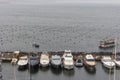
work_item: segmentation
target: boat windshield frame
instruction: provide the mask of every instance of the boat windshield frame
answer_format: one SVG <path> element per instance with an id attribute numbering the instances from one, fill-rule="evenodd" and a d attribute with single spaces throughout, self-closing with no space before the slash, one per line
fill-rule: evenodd
<path id="1" fill-rule="evenodd" d="M 67 59 L 64 61 L 69 62 L 73 62 L 73 60 L 71 59 Z"/>
<path id="2" fill-rule="evenodd" d="M 88 61 L 96 61 L 93 59 L 85 59 Z"/>
<path id="3" fill-rule="evenodd" d="M 105 59 L 102 61 L 107 62 L 114 62 L 110 59 Z"/>
<path id="4" fill-rule="evenodd" d="M 54 58 L 51 60 L 62 60 L 59 58 Z"/>

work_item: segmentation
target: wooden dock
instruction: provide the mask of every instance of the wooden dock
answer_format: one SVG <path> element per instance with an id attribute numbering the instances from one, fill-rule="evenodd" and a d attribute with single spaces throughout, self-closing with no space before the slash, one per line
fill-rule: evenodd
<path id="1" fill-rule="evenodd" d="M 13 51 L 15 52 L 1 52 L 0 55 L 0 60 L 5 61 L 11 61 L 13 57 L 14 58 L 18 58 L 17 59 L 22 56 L 27 55 L 29 56 L 30 55 L 35 53 L 39 55 L 44 52 L 19 52 L 15 51 L 17 52 Z M 97 61 L 101 60 L 102 56 L 111 56 L 113 59 L 115 54 L 111 52 L 88 52 L 90 53 L 82 52 L 72 52 L 73 56 L 74 56 L 74 60 L 76 60 L 79 56 L 83 56 L 82 57 L 84 60 L 84 56 L 87 54 L 92 54 L 94 57 L 96 61 Z M 50 51 L 52 52 L 47 52 L 51 55 L 49 56 L 57 54 L 58 55 L 62 56 L 64 52 L 65 51 L 60 51 L 56 52 L 58 51 L 54 52 Z M 117 52 L 117 55 L 120 55 L 120 52 Z"/>

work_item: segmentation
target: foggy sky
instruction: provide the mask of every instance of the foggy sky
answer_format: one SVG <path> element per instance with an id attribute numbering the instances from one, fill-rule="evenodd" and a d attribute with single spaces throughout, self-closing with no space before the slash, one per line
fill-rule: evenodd
<path id="1" fill-rule="evenodd" d="M 108 4 L 120 4 L 120 0 L 0 0 L 0 3 L 10 3 L 23 4 L 68 4 L 81 3 L 102 3 L 105 4 L 103 3 Z"/>

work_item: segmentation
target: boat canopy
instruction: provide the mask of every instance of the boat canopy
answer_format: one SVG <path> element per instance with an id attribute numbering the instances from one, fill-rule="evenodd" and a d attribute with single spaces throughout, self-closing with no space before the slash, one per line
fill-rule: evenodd
<path id="1" fill-rule="evenodd" d="M 90 60 L 95 58 L 90 54 L 88 55 L 86 55 L 86 59 L 90 59 Z"/>

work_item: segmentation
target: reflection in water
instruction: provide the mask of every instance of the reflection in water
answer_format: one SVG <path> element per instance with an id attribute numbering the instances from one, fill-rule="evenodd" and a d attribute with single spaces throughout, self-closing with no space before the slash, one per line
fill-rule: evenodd
<path id="1" fill-rule="evenodd" d="M 23 66 L 21 67 L 17 66 L 18 71 L 26 71 L 28 68 L 28 66 Z"/>
<path id="2" fill-rule="evenodd" d="M 40 67 L 40 71 L 45 72 L 47 72 L 49 69 L 49 67 Z"/>
<path id="3" fill-rule="evenodd" d="M 102 70 L 103 69 L 105 73 L 109 74 L 113 74 L 114 73 L 114 69 L 110 69 L 106 68 L 103 64 L 102 66 Z"/>
<path id="4" fill-rule="evenodd" d="M 64 75 L 69 77 L 70 76 L 74 76 L 75 72 L 75 70 L 74 69 L 70 70 L 63 69 L 63 73 Z"/>
<path id="5" fill-rule="evenodd" d="M 90 73 L 92 72 L 90 72 L 86 69 L 84 67 L 82 68 L 78 68 L 74 67 L 74 70 L 70 70 L 60 69 L 61 70 L 57 69 L 59 70 L 54 69 L 47 67 L 49 68 L 44 68 L 32 69 L 31 73 L 30 75 L 29 69 L 28 69 L 24 71 L 18 71 L 17 68 L 19 66 L 14 67 L 16 68 L 16 74 L 17 80 L 29 80 L 31 74 L 31 76 L 32 80 L 108 80 L 109 76 L 109 70 L 105 68 L 103 67 L 105 66 L 102 67 L 101 63 L 98 63 L 96 66 L 96 72 Z M 2 66 L 2 73 L 4 80 L 13 80 L 13 69 L 14 69 L 12 65 L 9 63 L 3 63 Z M 120 80 L 119 73 L 120 75 L 120 70 L 117 70 L 116 73 L 116 80 Z M 113 79 L 113 74 L 110 74 L 110 76 L 111 80 L 113 80 L 112 77 Z M 108 70 L 107 71 L 107 72 L 104 71 Z M 33 71 L 34 70 L 36 71 Z"/>
<path id="6" fill-rule="evenodd" d="M 51 67 L 51 72 L 56 75 L 60 75 L 62 73 L 62 69 L 60 68 L 56 69 Z"/>
<path id="7" fill-rule="evenodd" d="M 120 70 L 120 67 L 117 67 L 116 65 L 116 70 Z"/>
<path id="8" fill-rule="evenodd" d="M 85 67 L 86 72 L 90 74 L 95 74 L 96 72 L 96 67 Z"/>
<path id="9" fill-rule="evenodd" d="M 25 68 L 22 68 L 18 67 L 17 70 L 23 72 L 21 71 L 26 71 L 27 70 L 26 66 Z"/>
<path id="10" fill-rule="evenodd" d="M 31 74 L 36 74 L 39 70 L 39 68 L 32 68 L 30 69 L 29 70 Z"/>

